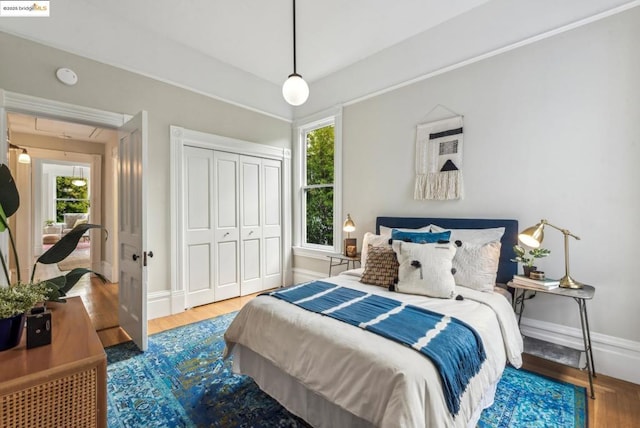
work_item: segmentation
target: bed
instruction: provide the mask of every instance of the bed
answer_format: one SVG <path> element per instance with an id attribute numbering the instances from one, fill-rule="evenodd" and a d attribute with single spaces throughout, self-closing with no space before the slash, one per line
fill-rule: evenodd
<path id="1" fill-rule="evenodd" d="M 277 294 L 257 296 L 243 307 L 225 333 L 226 356 L 233 356 L 233 371 L 252 377 L 261 389 L 278 401 L 291 412 L 315 427 L 475 427 L 482 410 L 492 404 L 497 384 L 507 362 L 516 367 L 521 367 L 522 340 L 509 299 L 509 294 L 454 285 L 455 298 L 435 298 L 420 294 L 391 291 L 386 287 L 361 283 L 364 269 L 355 269 L 312 284 L 292 286 Z M 458 320 L 472 327 L 483 348 L 484 358 L 456 399 L 458 406 L 453 412 L 450 396 L 443 391 L 443 375 L 435 361 L 406 345 L 334 318 L 311 311 L 282 299 L 291 288 L 294 292 L 321 285 L 331 289 L 312 297 L 338 289 L 387 301 L 391 299 L 404 307 L 418 308 Z M 494 249 L 500 253 L 494 278 L 495 283 L 506 283 L 515 274 L 516 264 L 509 262 L 512 246 L 516 243 L 518 226 L 516 220 L 378 217 L 376 221 L 376 234 L 368 242 L 390 232 L 412 234 L 414 230 L 427 230 L 425 235 L 451 232 L 450 239 L 482 236 L 504 227 L 498 243 L 492 242 Z M 417 244 L 408 244 L 406 239 L 393 241 L 400 260 L 400 247 L 417 249 Z M 475 248 L 485 248 L 486 244 L 465 244 Z M 445 245 L 443 239 L 434 244 L 423 248 Z M 372 266 L 366 263 L 365 270 Z"/>

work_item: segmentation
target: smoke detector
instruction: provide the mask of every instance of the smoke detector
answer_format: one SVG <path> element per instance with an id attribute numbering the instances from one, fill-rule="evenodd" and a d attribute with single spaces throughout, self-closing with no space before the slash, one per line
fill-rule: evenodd
<path id="1" fill-rule="evenodd" d="M 68 68 L 59 68 L 56 72 L 56 76 L 59 81 L 66 85 L 71 86 L 75 85 L 78 81 L 78 77 L 74 71 Z"/>

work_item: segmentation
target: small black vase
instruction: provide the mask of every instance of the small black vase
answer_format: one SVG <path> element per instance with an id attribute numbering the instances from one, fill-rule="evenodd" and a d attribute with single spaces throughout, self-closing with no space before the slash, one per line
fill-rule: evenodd
<path id="1" fill-rule="evenodd" d="M 523 266 L 524 276 L 526 277 L 530 277 L 530 273 L 537 270 L 537 267 L 535 266 Z"/>

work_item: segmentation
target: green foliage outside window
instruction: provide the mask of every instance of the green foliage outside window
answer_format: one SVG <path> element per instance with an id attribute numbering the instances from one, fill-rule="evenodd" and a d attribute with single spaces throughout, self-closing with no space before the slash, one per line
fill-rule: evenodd
<path id="1" fill-rule="evenodd" d="M 333 227 L 334 165 L 334 126 L 327 126 L 307 132 L 306 165 L 306 186 L 305 190 L 306 208 L 306 243 L 333 246 Z"/>
<path id="2" fill-rule="evenodd" d="M 88 191 L 88 184 L 84 186 L 75 186 L 72 182 L 76 177 L 66 177 L 58 176 L 56 179 L 56 212 L 57 222 L 64 222 L 64 213 L 87 213 L 89 208 Z"/>

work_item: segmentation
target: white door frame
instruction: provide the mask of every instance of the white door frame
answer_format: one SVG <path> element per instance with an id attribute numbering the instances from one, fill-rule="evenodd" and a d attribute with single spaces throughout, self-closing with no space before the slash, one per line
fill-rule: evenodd
<path id="1" fill-rule="evenodd" d="M 32 158 L 32 178 L 33 182 L 32 213 L 31 217 L 33 238 L 31 249 L 31 257 L 27 260 L 32 260 L 34 255 L 40 255 L 42 251 L 42 226 L 45 219 L 42 216 L 42 199 L 43 185 L 41 177 L 43 160 L 48 160 L 55 164 L 56 162 L 74 164 L 84 163 L 90 165 L 90 219 L 90 223 L 102 224 L 102 195 L 101 188 L 102 156 L 97 154 L 89 154 L 69 152 L 65 153 L 61 151 L 36 148 L 30 148 L 29 152 Z M 91 258 L 91 269 L 102 273 L 102 253 L 100 240 L 92 239 L 90 252 Z M 94 236 L 100 236 L 97 231 Z M 34 168 L 37 164 L 39 168 Z"/>
<path id="2" fill-rule="evenodd" d="M 187 129 L 177 126 L 170 126 L 171 150 L 170 172 L 171 238 L 171 291 L 170 300 L 171 314 L 183 312 L 186 306 L 186 299 L 183 262 L 184 258 L 184 239 L 183 235 L 185 216 L 184 208 L 182 204 L 184 148 L 185 145 L 234 153 L 244 155 L 273 159 L 282 161 L 282 226 L 282 285 L 290 284 L 291 278 L 291 149 L 275 147 Z"/>
<path id="3" fill-rule="evenodd" d="M 132 116 L 126 114 L 110 112 L 82 106 L 36 97 L 4 90 L 0 88 L 0 136 L 5 136 L 7 132 L 6 116 L 8 112 L 45 116 L 53 118 L 98 126 L 108 128 L 118 128 L 128 121 Z M 0 163 L 6 163 L 8 148 L 6 138 L 0 138 Z M 0 234 L 0 247 L 5 255 L 8 254 L 8 234 Z"/>

